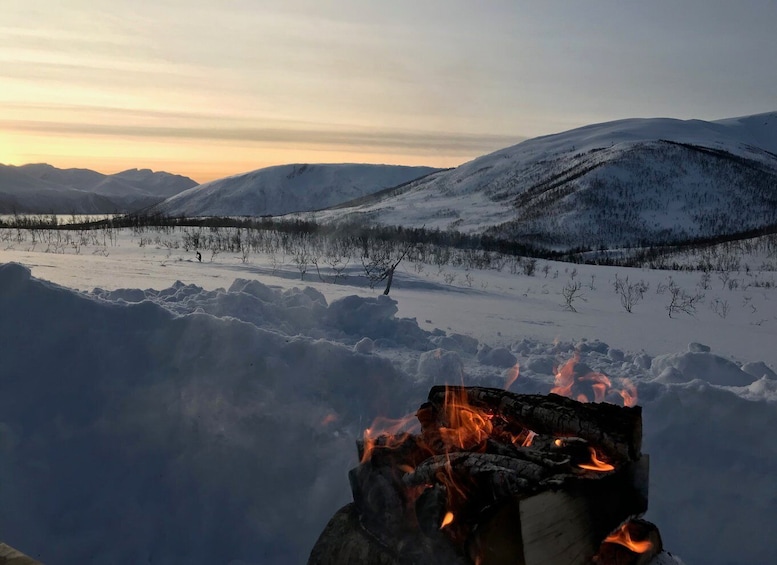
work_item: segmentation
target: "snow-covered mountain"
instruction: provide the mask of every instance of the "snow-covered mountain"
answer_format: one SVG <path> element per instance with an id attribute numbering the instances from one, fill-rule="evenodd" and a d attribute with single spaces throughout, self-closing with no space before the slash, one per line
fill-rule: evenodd
<path id="1" fill-rule="evenodd" d="M 60 169 L 47 164 L 34 164 L 14 166 L 0 164 L 0 213 L 18 212 L 23 213 L 94 213 L 131 212 L 153 205 L 172 195 L 198 184 L 188 177 L 143 169 L 133 169 L 110 175 L 106 175 L 89 169 Z"/>
<path id="2" fill-rule="evenodd" d="M 321 219 L 359 216 L 381 224 L 447 229 L 504 236 L 547 246 L 567 247 L 655 243 L 678 239 L 723 235 L 777 224 L 777 112 L 710 122 L 698 120 L 656 119 L 629 119 L 588 126 L 566 132 L 532 139 L 424 178 L 350 208 L 322 213 Z"/>
<path id="3" fill-rule="evenodd" d="M 388 165 L 354 164 L 290 164 L 265 168 L 220 179 L 200 185 L 174 196 L 154 207 L 152 211 L 174 216 L 245 216 L 278 215 L 294 212 L 318 210 L 336 205 L 414 180 L 439 170 L 431 167 L 416 167 Z"/>

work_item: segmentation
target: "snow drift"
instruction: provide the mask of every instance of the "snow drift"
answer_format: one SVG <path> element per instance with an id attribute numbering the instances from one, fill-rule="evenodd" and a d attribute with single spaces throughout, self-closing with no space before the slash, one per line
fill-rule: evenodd
<path id="1" fill-rule="evenodd" d="M 621 352 L 599 341 L 549 344 L 518 338 L 509 348 L 491 348 L 465 336 L 423 331 L 412 319 L 396 318 L 396 302 L 388 297 L 347 297 L 328 304 L 321 292 L 308 288 L 282 291 L 253 280 L 236 280 L 230 288 L 211 291 L 180 283 L 163 290 L 126 289 L 80 293 L 30 277 L 30 270 L 17 264 L 0 265 L 0 459 L 0 538 L 33 556 L 52 563 L 303 563 L 325 521 L 350 498 L 346 472 L 356 461 L 354 440 L 376 415 L 401 415 L 417 408 L 433 382 L 502 386 L 508 361 L 516 358 L 523 368 L 512 390 L 529 393 L 549 392 L 555 366 L 577 354 L 588 368 L 637 382 L 644 411 L 644 451 L 651 455 L 650 519 L 660 527 L 666 546 L 692 564 L 768 563 L 774 553 L 769 533 L 777 508 L 773 479 L 777 470 L 777 448 L 769 432 L 777 427 L 776 382 L 756 362 L 737 368 L 697 343 L 685 351 L 652 360 L 643 353 Z"/>

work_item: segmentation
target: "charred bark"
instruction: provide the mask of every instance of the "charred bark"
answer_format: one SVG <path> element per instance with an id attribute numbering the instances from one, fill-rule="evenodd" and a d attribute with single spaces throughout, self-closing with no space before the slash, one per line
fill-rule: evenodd
<path id="1" fill-rule="evenodd" d="M 555 394 L 543 395 L 521 395 L 499 389 L 479 387 L 456 387 L 434 386 L 429 393 L 429 402 L 440 407 L 445 400 L 446 390 L 465 390 L 467 398 L 472 405 L 492 410 L 505 418 L 538 434 L 560 437 L 579 437 L 602 449 L 609 454 L 624 460 L 636 460 L 640 457 L 642 429 L 641 407 L 623 407 L 605 403 L 582 403 Z"/>
<path id="2" fill-rule="evenodd" d="M 354 501 L 334 515 L 311 552 L 309 565 L 352 564 L 401 565 L 413 563 L 479 565 L 590 565 L 595 556 L 599 565 L 643 565 L 645 557 L 624 554 L 622 547 L 601 546 L 606 536 L 631 517 L 642 515 L 647 510 L 648 456 L 641 456 L 641 409 L 604 404 L 585 404 L 556 395 L 519 395 L 496 389 L 473 387 L 432 387 L 428 400 L 417 412 L 421 433 L 374 437 L 368 442 L 357 442 L 361 463 L 349 473 Z M 451 434 L 462 414 L 445 407 L 446 395 L 469 402 L 461 410 L 487 425 L 487 437 Z"/>

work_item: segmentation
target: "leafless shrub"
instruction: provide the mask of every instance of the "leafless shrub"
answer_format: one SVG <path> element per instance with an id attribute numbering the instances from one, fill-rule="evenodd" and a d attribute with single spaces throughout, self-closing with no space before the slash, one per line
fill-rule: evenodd
<path id="1" fill-rule="evenodd" d="M 573 281 L 571 278 L 565 285 L 562 290 L 562 295 L 564 299 L 564 308 L 573 312 L 578 312 L 574 306 L 574 302 L 583 298 L 581 291 L 582 287 L 582 283 L 579 281 Z"/>
<path id="2" fill-rule="evenodd" d="M 536 269 L 537 260 L 533 258 L 524 257 L 520 259 L 520 265 L 523 271 L 524 275 L 529 276 L 534 276 Z"/>
<path id="3" fill-rule="evenodd" d="M 728 301 L 717 298 L 710 302 L 710 307 L 712 311 L 720 317 L 724 319 L 727 317 L 729 309 L 729 305 Z"/>
<path id="4" fill-rule="evenodd" d="M 708 290 L 710 286 L 711 276 L 710 272 L 708 271 L 703 271 L 698 284 L 699 288 L 703 290 Z"/>
<path id="5" fill-rule="evenodd" d="M 670 302 L 666 307 L 670 318 L 675 314 L 680 313 L 684 313 L 691 316 L 695 315 L 697 305 L 703 301 L 704 297 L 704 293 L 698 293 L 690 294 L 680 287 L 672 280 L 667 289 L 670 296 Z"/>
<path id="6" fill-rule="evenodd" d="M 623 307 L 627 312 L 631 313 L 634 306 L 643 299 L 645 294 L 649 288 L 649 284 L 642 280 L 632 283 L 629 282 L 628 276 L 624 279 L 619 278 L 616 273 L 613 285 L 615 292 L 619 295 L 620 301 Z"/>

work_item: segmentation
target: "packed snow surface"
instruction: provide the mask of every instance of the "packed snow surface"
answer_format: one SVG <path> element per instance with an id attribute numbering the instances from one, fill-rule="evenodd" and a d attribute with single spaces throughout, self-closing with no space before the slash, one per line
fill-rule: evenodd
<path id="1" fill-rule="evenodd" d="M 446 284 L 428 273 L 398 272 L 390 298 L 363 286 L 355 273 L 343 283 L 292 281 L 293 272 L 221 256 L 200 264 L 180 251 L 131 247 L 126 242 L 109 253 L 68 255 L 9 249 L 0 252 L 0 502 L 0 539 L 49 563 L 187 563 L 276 564 L 303 563 L 326 521 L 351 498 L 346 473 L 357 462 L 354 441 L 376 416 L 400 416 L 416 410 L 432 385 L 445 383 L 502 386 L 517 362 L 521 372 L 510 391 L 547 394 L 558 366 L 577 355 L 579 367 L 636 383 L 644 415 L 644 452 L 650 455 L 650 508 L 646 518 L 658 524 L 666 547 L 691 564 L 768 563 L 772 561 L 777 472 L 777 384 L 774 352 L 775 296 L 764 289 L 750 295 L 746 307 L 734 306 L 726 320 L 708 311 L 695 318 L 669 318 L 653 296 L 627 315 L 607 286 L 608 268 L 583 266 L 574 275 L 592 284 L 577 313 L 563 310 L 556 290 L 572 267 L 552 262 L 548 278 L 476 272 L 473 285 Z M 660 278 L 666 274 L 632 270 L 630 275 Z"/>

